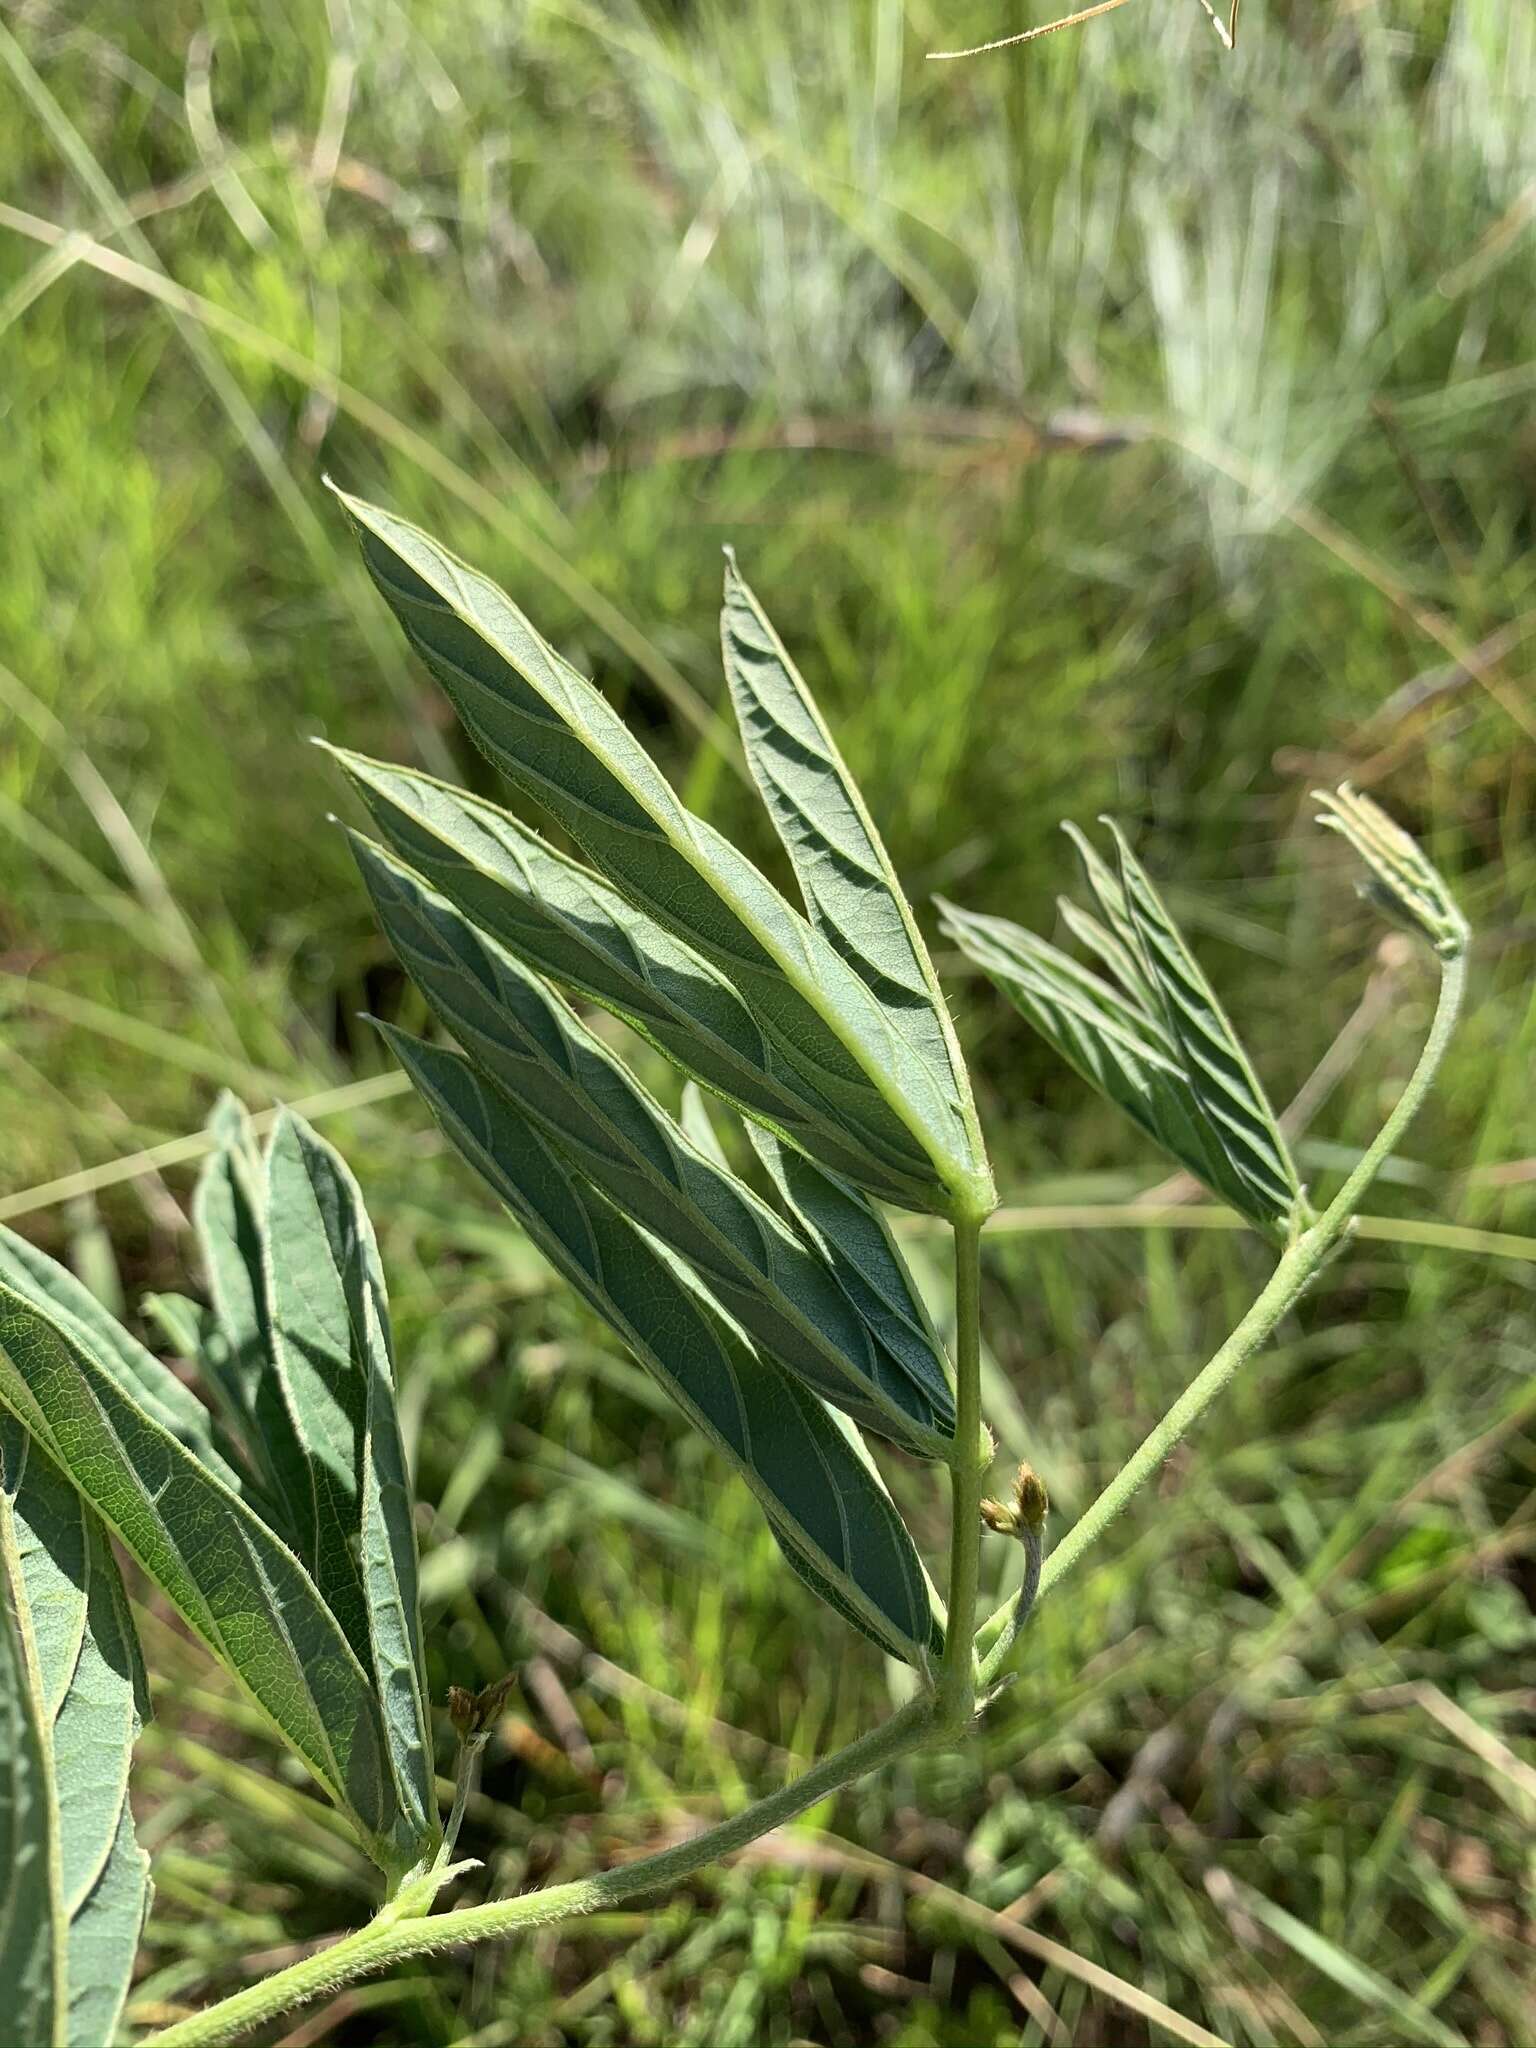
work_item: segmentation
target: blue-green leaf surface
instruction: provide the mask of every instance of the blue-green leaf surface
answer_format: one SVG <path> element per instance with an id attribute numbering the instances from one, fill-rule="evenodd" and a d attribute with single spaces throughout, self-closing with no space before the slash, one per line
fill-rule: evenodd
<path id="1" fill-rule="evenodd" d="M 720 628 L 724 666 L 750 769 L 799 882 L 810 921 L 849 963 L 893 1019 L 897 1029 L 938 1078 L 942 1092 L 959 1104 L 971 1135 L 972 1157 L 984 1157 L 966 1071 L 931 960 L 878 830 L 804 681 L 729 551 Z"/>
<path id="2" fill-rule="evenodd" d="M 764 1121 L 807 1151 L 898 1204 L 906 1199 L 907 1183 L 899 1173 L 879 1174 L 857 1139 L 844 1131 L 838 1113 L 784 1057 L 723 974 L 589 868 L 559 852 L 507 811 L 424 776 L 332 748 L 392 852 L 531 970 L 622 1018 L 679 1068 L 756 1120 Z"/>
<path id="3" fill-rule="evenodd" d="M 486 756 L 565 828 L 622 894 L 715 964 L 733 984 L 787 1068 L 807 1081 L 813 1102 L 827 1102 L 868 1154 L 872 1176 L 882 1187 L 897 1177 L 910 1206 L 945 1213 L 991 1205 L 990 1174 L 952 1076 L 936 1074 L 855 971 L 726 839 L 682 806 L 652 761 L 601 695 L 543 640 L 505 594 L 416 528 L 375 507 L 344 497 L 373 578 Z"/>
<path id="4" fill-rule="evenodd" d="M 676 1123 L 550 989 L 476 929 L 452 906 L 363 839 L 354 848 L 386 934 L 406 967 L 466 1054 L 594 1187 L 687 1262 L 710 1292 L 772 1359 L 866 1424 L 928 1456 L 944 1456 L 954 1429 L 949 1383 L 929 1350 L 889 1346 L 857 1310 L 829 1265 L 728 1170 L 695 1148 Z"/>
<path id="5" fill-rule="evenodd" d="M 938 1636 L 931 1592 L 906 1527 L 841 1421 L 794 1379 L 758 1356 L 734 1324 L 711 1307 L 673 1255 L 603 1199 L 548 1143 L 511 1100 L 491 1087 L 466 1059 L 385 1027 L 389 1041 L 451 1141 L 505 1202 L 533 1240 L 745 1479 L 809 1581 L 884 1649 L 914 1665 L 924 1664 Z"/>
<path id="6" fill-rule="evenodd" d="M 147 1859 L 137 1844 L 127 1790 L 132 1749 L 147 1707 L 141 1660 L 121 1578 L 101 1524 L 70 1484 L 12 1417 L 0 1417 L 0 1594 L 7 1645 L 0 1645 L 0 1690 L 21 1682 L 20 1709 L 30 1725 L 0 1767 L 0 1807 L 24 1823 L 27 1812 L 40 1816 L 31 1843 L 8 1844 L 0 1919 L 0 1995 L 5 1998 L 4 2036 L 36 2048 L 106 2048 L 116 2037 L 149 1898 Z M 35 1949 L 37 1918 L 48 1923 L 46 1980 L 34 1964 L 14 1974 L 13 1935 Z"/>
<path id="7" fill-rule="evenodd" d="M 1113 983 L 1009 920 L 977 915 L 943 904 L 945 929 L 1072 1066 L 1133 1119 L 1176 1160 L 1274 1241 L 1281 1242 L 1307 1209 L 1290 1153 L 1261 1086 L 1207 980 L 1147 876 L 1116 829 L 1118 873 L 1107 865 L 1084 836 L 1069 827 L 1103 920 L 1063 905 L 1066 926 L 1113 975 Z"/>
<path id="8" fill-rule="evenodd" d="M 300 1119 L 285 1110 L 274 1124 L 265 1159 L 265 1222 L 272 1359 L 304 1458 L 311 1490 L 300 1532 L 300 1552 L 363 1666 L 375 1674 L 387 1740 L 387 1756 L 403 1816 L 422 1854 L 437 1840 L 436 1803 L 419 1618 L 418 1571 L 410 1484 L 399 1430 L 384 1284 L 372 1228 L 357 1184 L 337 1152 Z"/>
<path id="9" fill-rule="evenodd" d="M 114 1368 L 94 1334 L 55 1305 L 50 1290 L 0 1283 L 0 1400 L 148 1573 L 186 1621 L 244 1686 L 356 1824 L 369 1850 L 386 1869 L 403 1868 L 415 1859 L 415 1836 L 402 1822 L 373 1685 L 304 1567 L 222 1476 L 172 1434 Z"/>

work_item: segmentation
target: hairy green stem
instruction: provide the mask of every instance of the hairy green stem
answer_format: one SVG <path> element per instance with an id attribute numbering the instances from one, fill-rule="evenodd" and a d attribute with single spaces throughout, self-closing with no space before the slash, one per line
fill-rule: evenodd
<path id="1" fill-rule="evenodd" d="M 402 1919 L 388 1909 L 366 1927 L 204 2011 L 147 2037 L 146 2048 L 216 2048 L 316 1997 L 331 1994 L 355 1980 L 408 1959 L 464 1943 L 484 1941 L 609 1908 L 635 1896 L 663 1888 L 763 1836 L 851 1782 L 927 1743 L 936 1726 L 933 1695 L 924 1693 L 873 1730 L 825 1758 L 789 1784 L 711 1828 L 655 1854 L 587 1878 L 506 1899 L 425 1918 Z"/>
<path id="2" fill-rule="evenodd" d="M 969 1221 L 955 1225 L 955 1287 L 956 1453 L 951 1468 L 950 1576 L 944 1658 L 937 1689 L 938 1711 L 948 1733 L 959 1735 L 973 1712 L 975 1693 L 974 1639 L 981 1538 L 980 1502 L 985 1450 L 980 1399 L 980 1221 Z"/>

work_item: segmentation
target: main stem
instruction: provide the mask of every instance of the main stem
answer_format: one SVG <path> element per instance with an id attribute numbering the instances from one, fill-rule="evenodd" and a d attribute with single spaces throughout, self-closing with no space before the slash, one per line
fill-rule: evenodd
<path id="1" fill-rule="evenodd" d="M 952 1550 L 946 1649 L 937 1684 L 875 1729 L 815 1765 L 802 1776 L 716 1826 L 647 1858 L 564 1885 L 431 1917 L 407 1919 L 387 1907 L 370 1925 L 219 2004 L 150 2036 L 144 2048 L 215 2048 L 306 2002 L 407 1959 L 465 1943 L 493 1939 L 603 1909 L 668 1885 L 760 1838 L 850 1782 L 933 1741 L 953 1741 L 974 1712 L 976 1689 L 995 1678 L 1013 1638 L 1005 1634 L 976 1670 L 974 1617 L 980 1549 L 979 1499 L 984 1459 L 980 1411 L 979 1222 L 956 1225 L 956 1454 L 952 1469 Z M 1038 1584 L 1042 1595 L 1070 1570 L 1274 1328 L 1338 1242 L 1365 1191 L 1419 1108 L 1449 1043 L 1466 985 L 1464 957 L 1446 962 L 1432 1031 L 1402 1097 L 1325 1212 L 1282 1258 L 1248 1315 L 1046 1562 Z M 1006 1622 L 1012 1601 L 987 1626 Z"/>

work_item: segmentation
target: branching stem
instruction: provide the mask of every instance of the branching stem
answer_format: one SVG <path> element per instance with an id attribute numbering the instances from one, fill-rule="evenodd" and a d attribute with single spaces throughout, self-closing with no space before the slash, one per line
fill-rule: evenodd
<path id="1" fill-rule="evenodd" d="M 977 1684 L 974 1615 L 978 1578 L 983 1440 L 979 1396 L 979 1222 L 956 1225 L 956 1454 L 952 1467 L 952 1540 L 948 1638 L 938 1683 L 873 1730 L 814 1765 L 799 1778 L 711 1828 L 641 1860 L 537 1892 L 426 1917 L 401 1917 L 398 1904 L 352 1935 L 209 2008 L 150 2036 L 147 2048 L 216 2048 L 312 1999 L 411 1958 L 588 1914 L 670 1885 L 768 1833 L 868 1773 L 933 1742 L 954 1742 L 974 1712 Z M 1364 1193 L 1424 1100 L 1449 1042 L 1466 988 L 1465 958 L 1446 961 L 1436 1013 L 1425 1047 L 1399 1102 L 1322 1216 L 1289 1248 L 1243 1321 L 1037 1572 L 1041 1595 L 1072 1569 L 1290 1309 L 1343 1235 Z M 984 1685 L 997 1676 L 1032 1603 L 1039 1546 L 1026 1562 L 1025 1595 L 1006 1604 L 982 1632 L 1005 1630 L 988 1652 L 978 1676 Z"/>

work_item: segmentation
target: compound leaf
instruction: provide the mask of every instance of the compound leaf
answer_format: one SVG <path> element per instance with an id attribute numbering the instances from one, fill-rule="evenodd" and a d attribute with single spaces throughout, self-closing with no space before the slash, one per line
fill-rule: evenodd
<path id="1" fill-rule="evenodd" d="M 403 1829 L 372 1685 L 307 1571 L 225 1479 L 178 1439 L 124 1380 L 95 1334 L 56 1305 L 48 1290 L 0 1283 L 0 1403 L 15 1416 L 230 1672 L 240 1681 L 357 1825 L 370 1851 L 385 1869 L 401 1869 L 415 1859 L 409 1830 Z"/>
<path id="2" fill-rule="evenodd" d="M 343 496 L 374 580 L 486 756 L 562 825 L 624 896 L 714 963 L 731 982 L 788 1070 L 807 1083 L 814 1102 L 826 1101 L 863 1148 L 875 1183 L 899 1182 L 908 1206 L 944 1213 L 991 1203 L 990 1173 L 952 1082 L 936 1075 L 859 976 L 728 840 L 682 806 L 652 761 L 598 691 L 555 653 L 502 591 L 414 527 L 375 507 Z"/>
<path id="3" fill-rule="evenodd" d="M 387 1038 L 452 1143 L 500 1196 L 545 1255 L 622 1339 L 747 1482 L 808 1581 L 887 1652 L 922 1667 L 939 1638 L 932 1596 L 914 1546 L 892 1503 L 842 1424 L 811 1392 L 758 1356 L 732 1322 L 716 1313 L 668 1250 L 611 1206 L 561 1158 L 511 1100 L 495 1091 L 464 1058 L 384 1026 Z"/>
<path id="4" fill-rule="evenodd" d="M 864 1148 L 845 1132 L 837 1112 L 783 1056 L 724 975 L 590 869 L 562 854 L 508 812 L 425 776 L 333 748 L 391 851 L 534 972 L 619 1016 L 680 1069 L 748 1115 L 771 1125 L 803 1148 L 900 1204 L 908 1191 L 903 1175 L 877 1173 Z"/>
<path id="5" fill-rule="evenodd" d="M 92 1347 L 102 1368 L 114 1378 L 121 1390 L 231 1489 L 245 1496 L 253 1490 L 240 1453 L 200 1401 L 172 1371 L 130 1335 L 70 1271 L 14 1232 L 0 1225 L 0 1280 L 24 1296 L 45 1301 L 57 1316 L 72 1323 Z"/>
<path id="6" fill-rule="evenodd" d="M 1139 955 L 1167 1035 L 1177 1047 L 1190 1086 L 1228 1173 L 1248 1190 L 1246 1201 L 1235 1204 L 1250 1214 L 1265 1217 L 1272 1227 L 1284 1227 L 1303 1198 L 1285 1139 L 1263 1089 L 1214 992 L 1141 864 L 1136 859 L 1119 828 L 1110 824 L 1119 855 L 1121 890 L 1139 945 Z"/>
<path id="7" fill-rule="evenodd" d="M 400 959 L 458 1043 L 499 1092 L 511 1097 L 553 1148 L 612 1202 L 688 1263 L 709 1291 L 767 1355 L 859 1420 L 928 1457 L 946 1455 L 955 1420 L 948 1382 L 930 1353 L 886 1347 L 841 1287 L 828 1264 L 730 1172 L 705 1154 L 548 987 L 470 925 L 455 908 L 362 839 L 354 849 L 384 930 Z"/>
<path id="8" fill-rule="evenodd" d="M 301 1119 L 284 1110 L 274 1124 L 265 1159 L 268 1307 L 274 1375 L 280 1383 L 309 1480 L 308 1510 L 300 1531 L 300 1552 L 363 1667 L 375 1675 L 396 1794 L 419 1853 L 436 1843 L 436 1805 L 419 1615 L 418 1572 L 410 1485 L 399 1427 L 384 1284 L 373 1233 L 358 1185 L 339 1155 Z"/>

